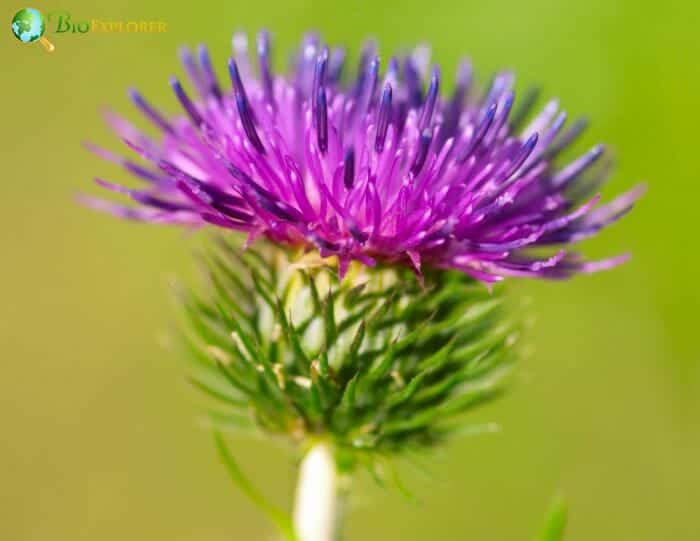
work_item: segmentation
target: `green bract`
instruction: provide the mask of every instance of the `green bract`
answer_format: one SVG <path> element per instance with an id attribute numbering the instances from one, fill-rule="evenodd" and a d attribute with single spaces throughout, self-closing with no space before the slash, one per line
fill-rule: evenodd
<path id="1" fill-rule="evenodd" d="M 504 318 L 502 297 L 459 272 L 429 271 L 421 282 L 409 269 L 352 267 L 341 282 L 331 260 L 310 260 L 264 243 L 260 249 L 242 252 L 222 241 L 205 259 L 210 286 L 204 295 L 184 294 L 184 303 L 190 324 L 185 341 L 198 367 L 191 382 L 220 403 L 210 420 L 220 427 L 259 428 L 269 432 L 283 434 L 301 443 L 327 437 L 340 451 L 393 453 L 435 444 L 461 425 L 460 415 L 497 395 L 513 358 L 514 326 Z"/>

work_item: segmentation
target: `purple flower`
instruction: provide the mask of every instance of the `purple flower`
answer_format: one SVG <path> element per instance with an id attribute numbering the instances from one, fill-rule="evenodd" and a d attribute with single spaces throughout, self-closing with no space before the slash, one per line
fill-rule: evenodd
<path id="1" fill-rule="evenodd" d="M 325 47 L 315 34 L 306 35 L 287 75 L 271 73 L 269 36 L 264 32 L 258 36 L 255 66 L 250 65 L 246 37 L 234 35 L 234 54 L 227 64 L 231 82 L 223 86 L 216 78 L 207 48 L 181 49 L 181 59 L 194 91 L 186 90 L 177 78 L 171 78 L 171 87 L 185 114 L 167 117 L 133 89 L 130 99 L 160 135 L 151 138 L 111 111 L 106 118 L 116 132 L 141 159 L 134 161 L 90 145 L 99 156 L 122 165 L 147 186 L 133 190 L 98 179 L 100 185 L 131 197 L 138 205 L 126 206 L 84 197 L 91 206 L 133 220 L 194 225 L 209 223 L 227 229 L 246 232 L 251 240 L 264 236 L 275 243 L 316 248 L 323 257 L 337 255 L 342 275 L 351 259 L 373 266 L 377 261 L 409 264 L 419 273 L 422 266 L 457 269 L 489 284 L 507 275 L 558 278 L 610 268 L 626 260 L 626 255 L 592 263 L 560 247 L 587 238 L 627 213 L 644 190 L 641 186 L 600 207 L 595 193 L 607 176 L 610 163 L 599 145 L 565 165 L 558 165 L 560 155 L 586 127 L 581 119 L 564 130 L 566 116 L 552 100 L 537 115 L 530 114 L 536 96 L 526 96 L 514 110 L 513 74 L 498 73 L 483 93 L 473 90 L 469 62 L 459 65 L 454 90 L 442 93 L 439 67 L 429 67 L 428 51 L 421 47 L 409 55 L 391 57 L 383 70 L 372 43 L 363 49 L 354 79 L 344 83 L 345 50 Z"/>

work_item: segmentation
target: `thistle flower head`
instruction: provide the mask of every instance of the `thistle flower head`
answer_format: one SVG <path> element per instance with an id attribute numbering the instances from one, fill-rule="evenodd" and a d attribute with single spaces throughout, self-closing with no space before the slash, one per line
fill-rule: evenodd
<path id="1" fill-rule="evenodd" d="M 144 161 L 133 161 L 91 145 L 100 156 L 116 162 L 147 184 L 145 189 L 130 189 L 98 179 L 98 184 L 129 196 L 139 204 L 129 207 L 91 198 L 89 204 L 125 218 L 153 222 L 198 225 L 206 223 L 247 233 L 251 240 L 263 236 L 275 243 L 315 249 L 324 257 L 337 255 L 341 276 L 353 259 L 369 266 L 382 262 L 406 264 L 419 273 L 423 267 L 457 269 L 489 284 L 508 275 L 557 278 L 609 268 L 624 260 L 624 256 L 590 263 L 562 247 L 593 235 L 628 211 L 642 191 L 639 187 L 602 206 L 595 194 L 610 168 L 599 145 L 561 166 L 559 156 L 585 128 L 581 120 L 565 128 L 566 116 L 552 100 L 537 114 L 529 112 L 536 100 L 526 96 L 515 107 L 512 73 L 498 73 L 483 93 L 473 89 L 470 63 L 459 64 L 454 88 L 446 93 L 438 66 L 431 66 L 426 48 L 380 61 L 373 43 L 363 49 L 353 77 L 344 77 L 345 50 L 326 47 L 314 33 L 305 36 L 287 74 L 272 73 L 269 36 L 264 32 L 258 36 L 252 65 L 245 36 L 234 35 L 232 56 L 227 63 L 230 82 L 222 84 L 215 75 L 207 48 L 182 49 L 181 58 L 192 87 L 186 90 L 178 78 L 171 79 L 171 87 L 185 114 L 169 118 L 134 89 L 130 99 L 160 133 L 154 140 L 112 112 L 106 116 L 116 132 Z"/>

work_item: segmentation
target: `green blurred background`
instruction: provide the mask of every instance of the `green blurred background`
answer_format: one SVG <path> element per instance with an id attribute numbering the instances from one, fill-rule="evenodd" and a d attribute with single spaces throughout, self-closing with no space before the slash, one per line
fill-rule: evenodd
<path id="1" fill-rule="evenodd" d="M 162 20 L 168 23 L 167 34 L 49 35 L 58 49 L 51 55 L 17 41 L 10 32 L 10 19 L 22 4 L 3 2 L 6 27 L 0 40 L 4 74 L 0 94 L 5 121 L 0 138 L 3 172 L 0 188 L 0 337 L 2 364 L 0 395 L 0 540 L 88 539 L 251 540 L 271 538 L 267 524 L 229 482 L 216 459 L 210 435 L 197 424 L 199 397 L 185 383 L 186 364 L 160 345 L 174 314 L 167 290 L 168 276 L 192 273 L 191 253 L 198 240 L 172 229 L 124 224 L 76 206 L 73 197 L 79 191 L 95 192 L 90 179 L 97 174 L 117 181 L 126 177 L 80 148 L 86 138 L 119 150 L 96 111 L 105 103 L 133 115 L 124 90 L 132 83 L 170 110 L 176 110 L 166 77 L 181 72 L 174 53 L 178 44 L 206 41 L 223 69 L 232 29 L 273 31 L 280 61 L 306 28 L 319 28 L 328 40 L 357 48 L 364 35 L 377 36 L 384 54 L 420 40 L 429 42 L 447 74 L 464 53 L 471 56 L 482 79 L 495 69 L 514 68 L 521 84 L 541 82 L 547 96 L 558 96 L 571 115 L 588 114 L 593 122 L 585 143 L 610 142 L 619 164 L 605 195 L 609 196 L 645 179 L 650 191 L 630 216 L 584 248 L 596 257 L 631 249 L 633 261 L 617 271 L 560 283 L 517 283 L 516 292 L 528 298 L 537 325 L 526 336 L 534 355 L 521 365 L 516 392 L 475 415 L 475 420 L 496 420 L 502 432 L 458 441 L 436 454 L 430 465 L 433 481 L 402 468 L 406 483 L 421 501 L 416 504 L 361 477 L 348 526 L 348 540 L 531 539 L 553 494 L 564 491 L 572 506 L 568 540 L 700 540 L 700 375 L 698 253 L 700 42 L 697 32 L 700 4 L 686 0 L 653 3 L 634 0 L 462 2 L 445 0 L 362 2 L 218 2 L 114 1 L 109 3 L 64 0 L 33 5 L 41 10 L 69 9 L 75 19 Z M 252 478 L 280 505 L 289 505 L 294 484 L 294 457 L 281 446 L 233 438 L 230 445 Z"/>

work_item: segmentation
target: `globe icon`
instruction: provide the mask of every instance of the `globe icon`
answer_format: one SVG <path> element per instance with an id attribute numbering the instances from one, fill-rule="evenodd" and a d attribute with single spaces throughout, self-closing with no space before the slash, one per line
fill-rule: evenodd
<path id="1" fill-rule="evenodd" d="M 55 48 L 47 39 L 43 37 L 45 30 L 45 25 L 43 16 L 37 9 L 31 8 L 24 8 L 16 13 L 13 18 L 11 26 L 13 34 L 23 43 L 33 43 L 39 40 L 50 53 Z"/>

